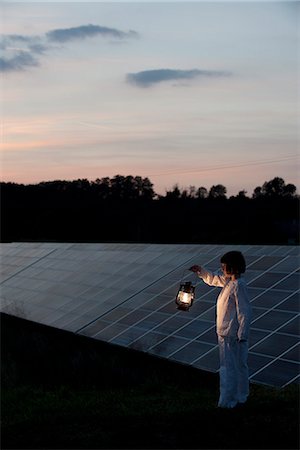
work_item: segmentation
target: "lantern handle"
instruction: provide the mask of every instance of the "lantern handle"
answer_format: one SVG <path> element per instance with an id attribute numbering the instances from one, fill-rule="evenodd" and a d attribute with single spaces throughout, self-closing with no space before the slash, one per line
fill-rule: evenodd
<path id="1" fill-rule="evenodd" d="M 186 272 L 192 272 L 190 270 L 185 268 L 183 271 L 181 278 L 181 282 L 183 279 L 185 271 Z M 195 272 L 193 272 L 195 276 L 197 276 Z"/>

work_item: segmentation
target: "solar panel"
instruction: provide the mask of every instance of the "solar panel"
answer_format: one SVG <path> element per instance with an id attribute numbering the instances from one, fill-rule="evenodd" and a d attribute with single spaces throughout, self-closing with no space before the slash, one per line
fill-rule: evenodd
<path id="1" fill-rule="evenodd" d="M 213 270 L 218 268 L 221 255 L 230 250 L 239 250 L 244 253 L 247 264 L 246 278 L 253 310 L 253 316 L 249 346 L 249 360 L 250 378 L 253 382 L 282 387 L 291 383 L 300 383 L 299 338 L 300 267 L 299 246 L 195 245 L 125 244 L 9 243 L 0 245 L 1 271 L 1 311 L 51 326 L 148 353 L 212 372 L 217 372 L 219 368 L 218 346 L 215 331 L 215 304 L 219 289 L 208 286 L 193 274 L 184 270 L 194 264 L 199 264 Z M 176 309 L 175 298 L 181 280 L 192 280 L 196 285 L 196 297 L 192 307 L 188 312 Z"/>

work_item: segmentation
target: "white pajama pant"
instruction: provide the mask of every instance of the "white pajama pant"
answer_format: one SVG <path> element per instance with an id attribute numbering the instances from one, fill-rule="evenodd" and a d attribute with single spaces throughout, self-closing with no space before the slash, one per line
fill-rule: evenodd
<path id="1" fill-rule="evenodd" d="M 247 359 L 248 361 L 248 341 L 238 341 L 236 337 L 230 337 L 218 336 L 219 351 L 220 359 L 220 370 L 219 374 L 220 378 L 220 395 L 218 405 L 220 407 L 229 408 L 233 408 L 239 403 L 243 403 L 246 401 L 249 394 L 249 375 Z"/>

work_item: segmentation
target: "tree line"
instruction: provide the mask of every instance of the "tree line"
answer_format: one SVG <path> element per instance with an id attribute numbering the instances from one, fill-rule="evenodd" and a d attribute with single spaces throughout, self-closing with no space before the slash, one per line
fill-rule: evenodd
<path id="1" fill-rule="evenodd" d="M 226 187 L 218 183 L 210 188 L 190 186 L 187 190 L 176 185 L 164 195 L 157 195 L 149 178 L 117 175 L 113 177 L 99 178 L 93 181 L 79 179 L 71 181 L 59 180 L 43 182 L 35 184 L 0 183 L 1 195 L 1 241 L 56 241 L 79 242 L 151 242 L 166 243 L 281 244 L 299 244 L 299 199 L 296 186 L 290 183 L 286 184 L 283 178 L 276 177 L 255 188 L 250 198 L 244 189 L 236 195 L 228 198 Z"/>

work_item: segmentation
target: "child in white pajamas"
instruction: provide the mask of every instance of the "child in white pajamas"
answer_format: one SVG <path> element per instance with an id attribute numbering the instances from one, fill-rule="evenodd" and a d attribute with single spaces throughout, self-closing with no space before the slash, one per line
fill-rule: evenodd
<path id="1" fill-rule="evenodd" d="M 218 406 L 224 408 L 233 408 L 239 404 L 245 403 L 249 394 L 248 355 L 248 341 L 251 316 L 251 307 L 247 291 L 247 285 L 241 274 L 245 272 L 246 268 L 245 260 L 241 252 L 237 251 L 231 251 L 222 256 L 221 261 L 221 265 L 222 271 L 215 273 L 209 271 L 203 267 L 195 265 L 188 269 L 194 272 L 208 285 L 222 288 L 217 300 L 217 307 L 216 330 L 218 338 L 220 361 L 220 394 Z"/>

